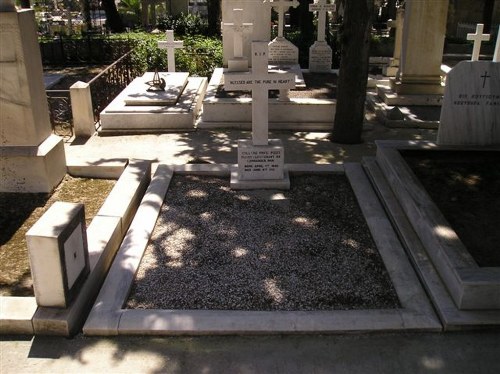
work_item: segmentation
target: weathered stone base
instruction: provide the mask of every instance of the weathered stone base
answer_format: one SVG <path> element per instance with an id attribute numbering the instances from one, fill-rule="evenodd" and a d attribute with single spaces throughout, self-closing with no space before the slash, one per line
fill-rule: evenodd
<path id="1" fill-rule="evenodd" d="M 66 164 L 63 141 L 58 136 L 52 135 L 38 146 L 4 146 L 0 147 L 0 173 L 2 177 L 0 180 L 0 192 L 33 193 L 49 193 L 58 185 L 66 173 Z"/>

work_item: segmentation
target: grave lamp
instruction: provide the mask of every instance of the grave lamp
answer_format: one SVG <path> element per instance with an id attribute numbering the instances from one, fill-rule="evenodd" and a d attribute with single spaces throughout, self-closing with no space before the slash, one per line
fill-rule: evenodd
<path id="1" fill-rule="evenodd" d="M 164 79 L 159 76 L 159 73 L 157 68 L 155 68 L 154 74 L 152 80 L 145 83 L 150 87 L 146 90 L 150 92 L 161 91 L 165 91 L 166 83 Z"/>

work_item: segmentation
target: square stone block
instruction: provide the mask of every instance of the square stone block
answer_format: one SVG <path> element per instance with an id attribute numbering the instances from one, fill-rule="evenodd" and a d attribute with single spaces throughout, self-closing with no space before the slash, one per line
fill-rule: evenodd
<path id="1" fill-rule="evenodd" d="M 278 180 L 284 178 L 284 148 L 280 139 L 270 139 L 267 145 L 254 146 L 250 140 L 238 140 L 238 178 L 241 180 Z"/>
<path id="2" fill-rule="evenodd" d="M 84 204 L 60 202 L 55 202 L 47 211 L 31 228 L 26 234 L 36 301 L 39 306 L 67 308 L 78 292 L 85 280 L 89 272 L 89 261 L 84 209 Z"/>

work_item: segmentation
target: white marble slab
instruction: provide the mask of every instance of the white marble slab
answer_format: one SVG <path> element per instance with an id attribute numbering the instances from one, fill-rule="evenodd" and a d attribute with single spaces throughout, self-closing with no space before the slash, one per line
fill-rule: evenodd
<path id="1" fill-rule="evenodd" d="M 143 76 L 135 79 L 131 83 L 125 90 L 126 94 L 124 101 L 127 106 L 146 106 L 171 105 L 175 105 L 187 84 L 189 73 L 185 72 L 174 73 L 172 72 L 160 72 L 159 74 L 160 78 L 164 79 L 166 84 L 164 91 L 147 91 L 149 86 L 145 83 L 153 79 L 154 72 L 146 72 Z"/>
<path id="2" fill-rule="evenodd" d="M 461 145 L 487 145 L 500 144 L 500 64 L 488 61 L 462 61 L 452 69 L 448 75 L 441 114 L 437 140 L 438 144 Z"/>

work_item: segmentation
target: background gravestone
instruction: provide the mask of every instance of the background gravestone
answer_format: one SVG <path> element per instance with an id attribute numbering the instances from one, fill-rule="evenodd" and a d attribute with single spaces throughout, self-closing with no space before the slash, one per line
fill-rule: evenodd
<path id="1" fill-rule="evenodd" d="M 485 145 L 500 144 L 500 63 L 488 61 L 462 61 L 450 71 L 448 75 L 441 114 L 440 123 L 437 140 L 438 144 L 471 145 Z"/>

